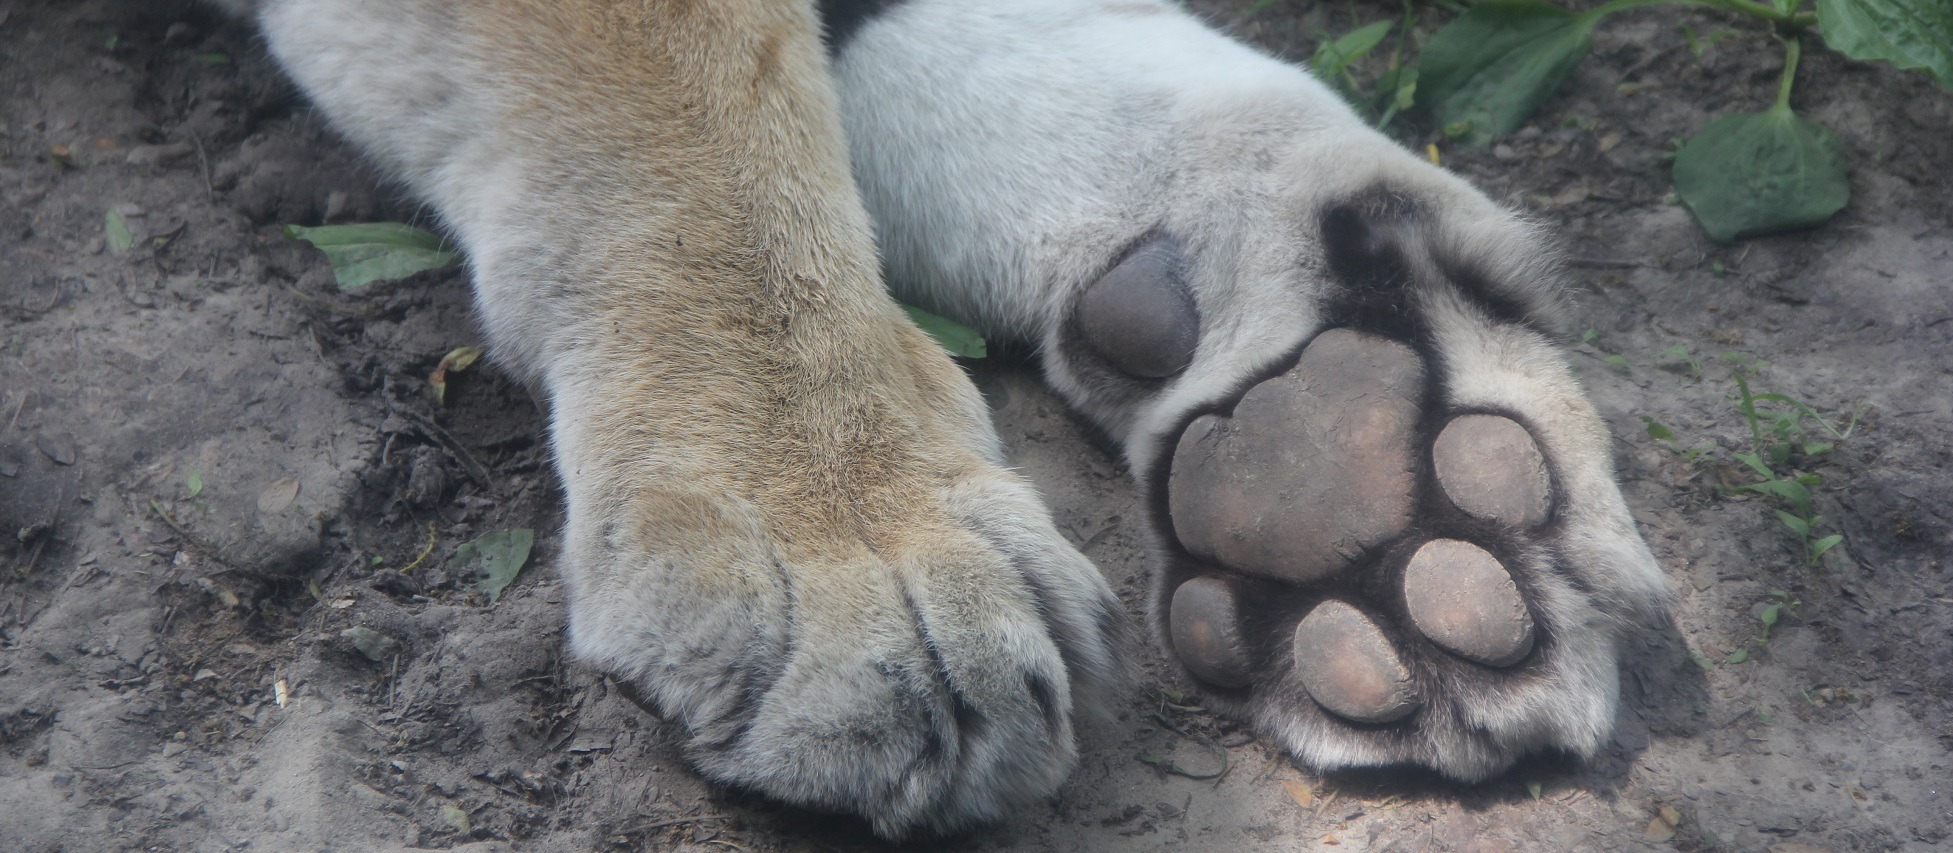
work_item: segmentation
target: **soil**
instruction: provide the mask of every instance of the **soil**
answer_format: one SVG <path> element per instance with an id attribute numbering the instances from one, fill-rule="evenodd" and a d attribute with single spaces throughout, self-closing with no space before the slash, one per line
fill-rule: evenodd
<path id="1" fill-rule="evenodd" d="M 552 568 L 563 514 L 536 408 L 525 390 L 485 364 L 450 377 L 443 406 L 428 398 L 426 376 L 451 348 L 480 342 L 463 273 L 448 270 L 341 295 L 318 253 L 281 235 L 279 226 L 420 217 L 308 109 L 247 29 L 181 0 L 0 1 L 0 581 L 0 846 L 11 850 L 482 849 L 852 850 L 881 848 L 857 821 L 805 814 L 702 783 L 678 757 L 679 732 L 600 674 L 565 659 L 563 589 Z M 1567 86 L 1518 136 L 1487 150 L 1438 146 L 1444 163 L 1560 230 L 1579 286 L 1573 361 L 1611 427 L 1630 504 L 1679 593 L 1671 625 L 1653 626 L 1631 651 L 1616 739 L 1593 760 L 1537 759 L 1479 787 L 1454 786 L 1411 771 L 1315 775 L 1152 679 L 1114 721 L 1087 731 L 1083 766 L 1055 801 L 946 846 L 966 850 L 1606 849 L 1652 847 L 1789 851 L 1942 848 L 1953 830 L 1953 469 L 1953 231 L 1953 97 L 1923 77 L 1807 51 L 1796 104 L 1835 132 L 1853 164 L 1851 206 L 1819 229 L 1719 247 L 1671 199 L 1664 153 L 1714 115 L 1768 104 L 1781 59 L 1763 35 L 1715 13 L 1655 8 L 1611 18 Z M 1045 490 L 1064 528 L 1134 605 L 1144 589 L 1139 503 L 1118 459 L 1043 387 L 1028 362 L 1008 355 L 967 365 L 990 399 L 1013 460 Z M 1813 565 L 1733 454 L 1751 445 L 1726 351 L 1768 360 L 1751 384 L 1803 400 L 1840 426 L 1858 414 L 1848 441 L 1791 465 L 1822 477 L 1815 508 L 1844 541 Z M 1397 3 L 1284 4 L 1244 17 L 1245 0 L 1197 8 L 1268 50 L 1305 62 L 1322 33 L 1393 15 Z M 462 542 L 514 527 L 536 531 L 529 569 L 493 603 L 451 556 Z M 134 245 L 117 252 L 104 227 L 110 210 L 126 221 Z M 1652 438 L 1644 417 L 1673 430 L 1673 442 Z"/>

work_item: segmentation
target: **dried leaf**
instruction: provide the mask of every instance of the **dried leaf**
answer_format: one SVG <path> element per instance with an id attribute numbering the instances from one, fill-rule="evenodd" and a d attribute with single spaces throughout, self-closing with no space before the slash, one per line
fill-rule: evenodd
<path id="1" fill-rule="evenodd" d="M 1311 787 L 1299 781 L 1289 780 L 1283 783 L 1286 792 L 1290 799 L 1299 806 L 1306 809 L 1313 807 L 1315 796 Z"/>
<path id="2" fill-rule="evenodd" d="M 428 381 L 436 405 L 444 404 L 447 373 L 464 371 L 474 364 L 483 354 L 482 348 L 473 346 L 462 346 L 454 349 L 445 355 L 429 377 Z"/>
<path id="3" fill-rule="evenodd" d="M 282 511 L 294 503 L 300 491 L 300 484 L 296 477 L 286 476 L 277 479 L 263 489 L 258 498 L 257 506 L 260 513 L 273 514 Z"/>
<path id="4" fill-rule="evenodd" d="M 387 662 L 400 650 L 400 643 L 395 639 L 383 633 L 364 626 L 356 626 L 342 631 L 340 636 L 350 642 L 352 646 L 364 656 L 375 662 Z"/>
<path id="5" fill-rule="evenodd" d="M 1670 841 L 1675 837 L 1675 827 L 1663 820 L 1659 815 L 1651 819 L 1644 830 L 1644 835 L 1648 840 L 1658 843 Z"/>
<path id="6" fill-rule="evenodd" d="M 463 809 L 452 803 L 444 803 L 441 809 L 441 815 L 444 822 L 454 829 L 456 833 L 465 835 L 471 833 L 472 827 L 468 814 Z"/>
<path id="7" fill-rule="evenodd" d="M 116 210 L 112 208 L 105 213 L 105 236 L 106 242 L 111 251 L 118 254 L 128 251 L 133 246 L 134 238 L 123 216 Z"/>

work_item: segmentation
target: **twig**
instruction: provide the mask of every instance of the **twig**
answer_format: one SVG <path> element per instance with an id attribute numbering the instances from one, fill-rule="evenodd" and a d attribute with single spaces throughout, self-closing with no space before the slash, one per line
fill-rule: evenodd
<path id="1" fill-rule="evenodd" d="M 467 474 L 485 491 L 494 493 L 493 483 L 486 469 L 455 439 L 445 430 L 427 418 L 395 404 L 389 397 L 387 401 L 388 408 L 408 420 L 424 433 L 437 442 L 460 462 Z"/>
<path id="2" fill-rule="evenodd" d="M 620 834 L 634 834 L 673 826 L 713 821 L 728 821 L 731 817 L 724 815 L 702 815 L 700 816 L 669 819 L 635 826 L 620 832 Z"/>
<path id="3" fill-rule="evenodd" d="M 189 131 L 199 157 L 208 202 L 215 204 L 215 198 L 210 166 L 205 149 L 199 134 L 193 130 Z"/>
<path id="4" fill-rule="evenodd" d="M 1644 266 L 1641 262 L 1596 258 L 1575 258 L 1568 261 L 1568 265 L 1575 268 L 1590 269 L 1637 269 Z"/>
<path id="5" fill-rule="evenodd" d="M 150 500 L 149 505 L 153 513 L 190 546 L 227 569 L 235 570 L 236 566 L 226 559 L 217 547 L 203 540 L 178 524 L 155 500 Z"/>
<path id="6" fill-rule="evenodd" d="M 399 570 L 403 574 L 409 573 L 423 564 L 423 563 L 432 552 L 437 542 L 436 528 L 433 522 L 427 522 L 428 537 L 425 547 L 413 561 Z"/>
<path id="7" fill-rule="evenodd" d="M 16 424 L 19 416 L 32 392 L 28 390 L 23 390 L 22 395 L 10 419 L 7 430 L 11 431 Z"/>

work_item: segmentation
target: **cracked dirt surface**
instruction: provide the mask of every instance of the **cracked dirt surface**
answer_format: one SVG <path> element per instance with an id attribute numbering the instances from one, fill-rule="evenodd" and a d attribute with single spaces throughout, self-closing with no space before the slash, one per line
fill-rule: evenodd
<path id="1" fill-rule="evenodd" d="M 280 225 L 415 217 L 298 99 L 249 32 L 187 2 L 0 0 L 0 597 L 0 845 L 10 849 L 878 849 L 859 823 L 804 814 L 704 785 L 677 758 L 677 732 L 598 674 L 564 659 L 562 589 L 552 567 L 561 512 L 535 407 L 523 390 L 485 366 L 453 377 L 440 408 L 424 394 L 425 376 L 452 347 L 479 342 L 461 273 L 435 273 L 342 296 L 315 251 L 280 236 Z M 1087 732 L 1082 767 L 1051 805 L 945 846 L 960 850 L 1345 849 L 1440 850 L 1677 848 L 1797 851 L 1942 848 L 1953 830 L 1953 430 L 1953 180 L 1953 97 L 1925 79 L 1813 51 L 1801 78 L 1799 109 L 1836 131 L 1853 164 L 1853 204 L 1824 228 L 1720 247 L 1670 201 L 1663 151 L 1720 111 L 1757 108 L 1774 91 L 1778 59 L 1754 32 L 1693 54 L 1681 32 L 1731 26 L 1712 14 L 1657 10 L 1611 20 L 1569 85 L 1515 138 L 1485 151 L 1441 150 L 1447 165 L 1561 229 L 1581 288 L 1575 364 L 1613 430 L 1629 503 L 1680 595 L 1672 624 L 1653 628 L 1631 658 L 1616 739 L 1592 762 L 1539 759 L 1474 789 L 1398 772 L 1313 775 L 1151 680 L 1113 724 Z M 993 406 L 1013 461 L 1040 484 L 1066 531 L 1134 606 L 1145 591 L 1135 490 L 1116 459 L 1016 359 L 969 364 Z M 1802 466 L 1824 478 L 1816 507 L 1845 542 L 1813 567 L 1727 454 L 1749 447 L 1725 350 L 1770 361 L 1753 382 L 1861 424 L 1838 448 Z M 1245 1 L 1195 6 L 1273 52 L 1306 61 L 1319 34 L 1393 14 L 1395 3 L 1284 4 L 1244 20 Z M 530 569 L 492 606 L 443 563 L 461 542 L 516 526 L 538 531 Z M 127 221 L 136 245 L 116 253 L 103 234 L 108 210 Z M 1773 589 L 1796 601 L 1759 642 Z M 344 632 L 357 626 L 392 640 L 361 653 Z M 1643 416 L 1673 429 L 1673 445 L 1650 437 Z"/>

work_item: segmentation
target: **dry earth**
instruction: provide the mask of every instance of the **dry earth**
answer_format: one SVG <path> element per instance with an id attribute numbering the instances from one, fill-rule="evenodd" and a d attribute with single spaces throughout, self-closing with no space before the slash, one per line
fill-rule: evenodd
<path id="1" fill-rule="evenodd" d="M 181 0 L 0 1 L 0 598 L 0 849 L 17 850 L 393 848 L 875 850 L 859 823 L 804 814 L 704 785 L 677 759 L 674 728 L 562 653 L 563 591 L 553 567 L 561 511 L 533 403 L 490 367 L 456 376 L 442 408 L 427 399 L 424 377 L 449 348 L 479 342 L 461 273 L 441 273 L 341 296 L 316 252 L 279 236 L 279 225 L 417 216 L 311 114 L 248 31 Z M 948 847 L 965 850 L 1621 849 L 1938 849 L 1953 830 L 1953 512 L 1953 283 L 1952 96 L 1920 78 L 1819 53 L 1806 60 L 1799 107 L 1836 131 L 1854 164 L 1852 206 L 1825 228 L 1725 247 L 1710 244 L 1668 196 L 1664 150 L 1721 110 L 1759 108 L 1775 88 L 1777 54 L 1756 32 L 1693 54 L 1682 35 L 1731 25 L 1713 14 L 1657 10 L 1626 15 L 1603 27 L 1593 56 L 1523 134 L 1497 149 L 1443 155 L 1492 194 L 1560 225 L 1576 265 L 1581 323 L 1595 331 L 1572 355 L 1613 430 L 1631 504 L 1680 594 L 1672 625 L 1654 627 L 1634 654 L 1616 741 L 1591 763 L 1542 759 L 1473 789 L 1409 773 L 1311 774 L 1152 682 L 1114 724 L 1088 733 L 1084 765 L 1054 803 Z M 1026 364 L 1006 358 L 972 364 L 1017 463 L 1045 488 L 1065 528 L 1132 604 L 1140 599 L 1139 507 L 1119 462 L 1049 394 Z M 1815 464 L 1826 528 L 1847 536 L 1820 566 L 1811 566 L 1726 454 L 1748 447 L 1724 350 L 1770 360 L 1756 383 L 1861 422 L 1850 440 Z M 1219 22 L 1287 57 L 1305 59 L 1320 33 L 1392 14 L 1396 3 L 1284 4 L 1243 21 L 1239 2 L 1200 4 Z M 538 531 L 532 566 L 492 605 L 444 562 L 462 541 L 517 526 Z M 1642 415 L 1673 427 L 1679 445 L 1721 448 L 1693 463 L 1645 432 Z M 126 219 L 136 244 L 122 253 L 105 244 L 105 213 Z M 1800 600 L 1758 641 L 1771 589 Z M 390 639 L 370 660 L 343 633 L 357 626 Z M 1228 771 L 1200 781 L 1163 771 L 1141 755 L 1207 771 Z M 1679 345 L 1703 364 L 1699 378 L 1672 352 Z"/>

